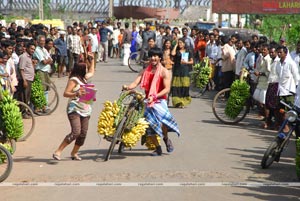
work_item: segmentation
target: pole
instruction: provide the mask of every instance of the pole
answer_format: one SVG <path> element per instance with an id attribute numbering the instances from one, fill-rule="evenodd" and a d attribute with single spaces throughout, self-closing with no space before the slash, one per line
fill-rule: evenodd
<path id="1" fill-rule="evenodd" d="M 108 16 L 109 18 L 113 17 L 113 10 L 114 4 L 114 0 L 109 0 L 109 9 Z"/>
<path id="2" fill-rule="evenodd" d="M 166 19 L 169 19 L 170 18 L 169 13 L 170 6 L 169 3 L 170 5 L 170 0 L 166 0 Z"/>
<path id="3" fill-rule="evenodd" d="M 44 13 L 43 4 L 43 0 L 39 0 L 39 18 L 40 20 L 44 20 Z"/>

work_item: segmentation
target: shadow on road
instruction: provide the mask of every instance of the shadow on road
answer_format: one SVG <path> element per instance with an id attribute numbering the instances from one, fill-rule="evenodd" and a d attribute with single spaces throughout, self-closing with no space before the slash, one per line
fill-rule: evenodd
<path id="1" fill-rule="evenodd" d="M 247 188 L 248 190 L 252 190 L 258 192 L 256 193 L 233 193 L 233 195 L 235 195 L 242 199 L 241 197 L 249 197 L 254 199 L 252 200 L 261 200 L 276 201 L 295 200 L 299 200 L 299 191 L 300 189 L 296 187 L 254 187 L 252 188 Z"/>
<path id="2" fill-rule="evenodd" d="M 220 127 L 236 128 L 240 130 L 244 129 L 251 132 L 250 137 L 267 142 L 266 147 L 257 147 L 241 149 L 242 148 L 228 147 L 225 149 L 232 155 L 239 155 L 243 159 L 236 162 L 244 164 L 244 167 L 231 167 L 234 169 L 249 171 L 253 172 L 252 176 L 248 177 L 247 182 L 254 182 L 299 182 L 296 174 L 295 161 L 296 150 L 295 149 L 295 140 L 291 139 L 287 149 L 283 151 L 279 163 L 275 162 L 267 169 L 262 169 L 260 163 L 267 146 L 271 143 L 276 135 L 276 131 L 263 129 L 260 126 L 262 122 L 257 117 L 257 111 L 252 110 L 241 123 L 230 125 L 223 124 L 216 119 L 212 120 L 202 120 L 201 122 L 208 124 L 213 124 Z M 239 200 L 243 200 L 242 196 L 249 197 L 253 197 L 253 199 L 281 201 L 284 200 L 299 200 L 299 187 L 284 186 L 286 183 L 282 186 L 278 187 L 242 187 L 254 192 L 252 193 L 233 193 L 234 195 L 239 196 Z M 210 106 L 216 92 L 208 92 L 199 98 L 206 101 Z"/>

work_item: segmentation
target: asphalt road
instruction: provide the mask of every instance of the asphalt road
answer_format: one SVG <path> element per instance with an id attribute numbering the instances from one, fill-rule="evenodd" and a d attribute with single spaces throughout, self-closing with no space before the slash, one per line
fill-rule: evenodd
<path id="1" fill-rule="evenodd" d="M 106 100 L 117 100 L 122 85 L 130 83 L 137 74 L 131 72 L 128 67 L 120 65 L 122 61 L 109 59 L 109 63 L 98 63 L 93 81 L 98 89 L 97 100 L 94 104 L 86 142 L 80 151 L 83 161 L 71 161 L 70 156 L 71 146 L 67 147 L 61 156 L 63 160 L 59 162 L 52 160 L 52 154 L 66 135 L 71 131 L 65 110 L 68 99 L 62 97 L 63 91 L 67 81 L 66 77 L 59 79 L 53 78 L 61 96 L 58 109 L 50 116 L 36 117 L 37 124 L 35 131 L 27 141 L 17 143 L 17 150 L 14 156 L 14 167 L 10 176 L 1 186 L 1 200 L 129 200 L 156 200 L 160 201 L 169 200 L 177 201 L 182 200 L 221 200 L 225 201 L 240 200 L 299 200 L 299 187 L 282 185 L 270 187 L 260 187 L 264 184 L 276 182 L 297 182 L 294 163 L 295 149 L 294 142 L 290 143 L 288 149 L 284 152 L 280 163 L 272 165 L 270 169 L 264 170 L 260 169 L 260 161 L 264 151 L 275 135 L 274 131 L 263 130 L 258 127 L 261 123 L 252 113 L 242 123 L 233 126 L 223 125 L 213 116 L 211 108 L 212 98 L 215 92 L 208 92 L 200 98 L 193 99 L 191 105 L 184 109 L 170 108 L 178 123 L 182 135 L 178 138 L 175 133 L 169 133 L 176 150 L 169 155 L 162 144 L 164 154 L 160 157 L 150 157 L 151 152 L 138 144 L 134 149 L 125 151 L 122 155 L 114 154 L 108 162 L 103 161 L 104 156 L 110 144 L 97 135 L 97 123 L 99 114 Z M 37 186 L 25 186 L 26 183 Z M 221 182 L 234 182 L 226 184 Z"/>

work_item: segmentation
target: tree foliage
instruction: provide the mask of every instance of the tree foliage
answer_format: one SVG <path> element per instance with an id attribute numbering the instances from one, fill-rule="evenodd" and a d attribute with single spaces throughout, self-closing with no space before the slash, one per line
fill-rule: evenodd
<path id="1" fill-rule="evenodd" d="M 300 40 L 300 25 L 299 23 L 300 19 L 300 15 L 255 15 L 255 17 L 250 18 L 252 21 L 252 24 L 263 34 L 267 36 L 271 40 L 278 42 L 281 37 L 282 37 L 286 38 L 288 46 L 294 48 L 298 40 Z M 257 22 L 257 19 L 262 22 L 259 26 L 257 23 L 254 23 L 253 24 L 253 20 L 255 20 L 254 22 Z"/>
<path id="2" fill-rule="evenodd" d="M 51 7 L 50 6 L 51 1 L 49 0 L 43 0 L 43 4 L 44 16 L 45 19 L 52 19 Z"/>

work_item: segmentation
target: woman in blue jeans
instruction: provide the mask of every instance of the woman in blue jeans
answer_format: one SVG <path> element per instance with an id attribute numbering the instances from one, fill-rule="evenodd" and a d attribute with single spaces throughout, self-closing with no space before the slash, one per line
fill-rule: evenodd
<path id="1" fill-rule="evenodd" d="M 86 136 L 88 128 L 89 121 L 92 110 L 91 105 L 79 101 L 79 98 L 85 94 L 85 90 L 79 85 L 87 84 L 88 79 L 93 76 L 94 70 L 94 62 L 87 62 L 92 65 L 87 73 L 87 63 L 81 63 L 75 64 L 73 69 L 70 75 L 66 88 L 64 92 L 64 97 L 70 98 L 70 100 L 67 109 L 68 118 L 71 126 L 71 133 L 66 136 L 58 148 L 53 154 L 53 159 L 57 160 L 61 160 L 60 156 L 64 148 L 68 145 L 75 140 L 75 144 L 71 153 L 71 159 L 81 161 L 81 157 L 78 156 L 78 152 L 80 148 L 84 143 Z M 89 55 L 90 58 L 93 59 L 93 55 Z"/>

